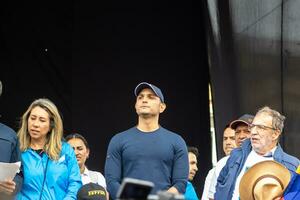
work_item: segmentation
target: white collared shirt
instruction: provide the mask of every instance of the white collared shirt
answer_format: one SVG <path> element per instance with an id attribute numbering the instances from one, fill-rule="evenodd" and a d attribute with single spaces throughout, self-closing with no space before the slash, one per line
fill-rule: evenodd
<path id="1" fill-rule="evenodd" d="M 252 150 L 248 156 L 242 169 L 239 175 L 238 176 L 236 181 L 234 190 L 232 200 L 239 200 L 239 187 L 240 181 L 245 172 L 251 167 L 257 163 L 267 160 L 274 160 L 273 156 L 272 157 L 265 157 L 256 153 L 253 149 Z M 274 155 L 275 149 L 276 151 L 277 146 L 271 150 L 271 151 L 266 154 L 264 155 L 270 154 L 270 152 Z"/>
<path id="2" fill-rule="evenodd" d="M 206 200 L 210 198 L 210 199 L 214 199 L 214 195 L 216 191 L 217 180 L 219 175 L 221 171 L 225 165 L 229 157 L 229 155 L 228 155 L 224 157 L 218 161 L 215 168 L 214 169 L 214 170 L 211 180 L 208 190 L 207 195 L 207 197 L 202 199 L 202 200 Z"/>
<path id="3" fill-rule="evenodd" d="M 208 194 L 211 182 L 215 169 L 215 167 L 211 169 L 208 173 L 205 179 L 205 182 L 203 191 L 202 195 L 201 200 L 208 200 Z"/>
<path id="4" fill-rule="evenodd" d="M 82 184 L 84 185 L 91 182 L 98 184 L 102 186 L 106 189 L 106 182 L 104 177 L 101 173 L 96 171 L 88 170 L 86 166 L 85 169 L 83 173 L 81 174 Z M 96 180 L 93 180 L 95 179 L 91 177 L 91 174 L 96 177 Z"/>

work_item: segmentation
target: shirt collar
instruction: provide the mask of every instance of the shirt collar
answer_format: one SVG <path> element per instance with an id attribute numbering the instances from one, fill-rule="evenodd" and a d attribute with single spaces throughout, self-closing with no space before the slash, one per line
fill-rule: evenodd
<path id="1" fill-rule="evenodd" d="M 89 176 L 89 171 L 87 167 L 86 166 L 82 175 L 87 176 Z"/>
<path id="2" fill-rule="evenodd" d="M 270 149 L 272 150 L 263 155 L 263 157 L 273 157 L 274 154 L 277 147 L 276 145 L 273 149 Z"/>

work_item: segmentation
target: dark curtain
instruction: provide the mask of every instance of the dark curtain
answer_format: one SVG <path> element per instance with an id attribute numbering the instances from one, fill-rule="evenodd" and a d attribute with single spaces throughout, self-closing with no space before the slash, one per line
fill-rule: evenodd
<path id="1" fill-rule="evenodd" d="M 300 24 L 298 11 L 300 7 L 300 1 L 283 1 L 279 0 L 271 1 L 251 1 L 243 0 L 221 1 L 206 1 L 207 13 L 207 32 L 210 66 L 210 72 L 212 83 L 213 97 L 214 101 L 216 132 L 218 144 L 218 155 L 222 156 L 222 134 L 224 125 L 233 119 L 235 119 L 245 113 L 255 114 L 257 110 L 265 105 L 277 110 L 286 116 L 285 128 L 281 140 L 281 144 L 287 152 L 298 157 L 300 156 L 299 148 L 296 144 L 300 143 L 300 135 L 297 133 L 300 128 L 298 123 L 300 111 L 300 106 L 296 103 L 299 97 L 299 93 L 297 89 L 300 85 L 298 79 L 300 71 L 298 67 L 299 63 L 299 30 Z"/>
<path id="2" fill-rule="evenodd" d="M 72 45 L 71 41 L 72 21 L 72 8 L 68 8 L 70 2 L 64 1 L 59 6 L 52 3 L 34 2 L 19 2 L 17 5 L 13 2 L 7 2 L 3 1 L 1 6 L 0 29 L 0 78 L 3 83 L 3 93 L 1 97 L 1 121 L 17 129 L 20 116 L 34 99 L 43 97 L 49 98 L 56 103 L 63 116 L 65 127 L 71 127 L 71 95 L 72 75 L 71 71 Z"/>
<path id="3" fill-rule="evenodd" d="M 148 81 L 157 85 L 163 90 L 166 100 L 167 108 L 160 118 L 162 126 L 180 134 L 188 144 L 199 148 L 199 170 L 194 183 L 200 197 L 207 171 L 211 168 L 211 153 L 208 102 L 208 85 L 209 79 L 205 35 L 205 29 L 202 16 L 202 7 L 194 2 L 168 3 L 140 2 L 77 2 L 64 1 L 59 3 L 51 2 L 25 2 L 17 5 L 9 2 L 3 3 L 1 9 L 0 49 L 1 79 L 4 86 L 4 91 L 1 97 L 1 122 L 5 123 L 17 130 L 20 116 L 34 99 L 44 97 L 51 99 L 59 108 L 64 120 L 65 135 L 74 132 L 82 133 L 87 139 L 90 145 L 91 151 L 87 164 L 90 169 L 103 172 L 107 146 L 109 141 L 113 135 L 135 125 L 137 118 L 134 108 L 135 98 L 133 92 L 134 87 L 141 81 Z"/>

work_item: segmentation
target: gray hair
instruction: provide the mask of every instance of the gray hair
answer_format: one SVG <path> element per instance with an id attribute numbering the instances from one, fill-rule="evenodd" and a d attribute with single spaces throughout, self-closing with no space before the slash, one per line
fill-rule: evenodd
<path id="1" fill-rule="evenodd" d="M 280 130 L 280 132 L 282 132 L 284 127 L 284 121 L 286 118 L 285 116 L 280 114 L 278 111 L 274 110 L 267 106 L 264 107 L 258 110 L 258 113 L 257 111 L 256 115 L 265 113 L 266 114 L 272 117 L 272 127 L 278 130 Z"/>

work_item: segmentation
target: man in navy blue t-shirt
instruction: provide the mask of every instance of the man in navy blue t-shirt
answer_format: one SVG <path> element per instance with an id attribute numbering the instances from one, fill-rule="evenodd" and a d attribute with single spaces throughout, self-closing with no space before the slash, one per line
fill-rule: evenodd
<path id="1" fill-rule="evenodd" d="M 187 148 L 184 140 L 179 135 L 168 130 L 160 126 L 159 121 L 159 116 L 166 108 L 164 97 L 160 89 L 154 85 L 146 82 L 142 82 L 136 86 L 134 93 L 136 97 L 135 109 L 138 116 L 138 125 L 114 136 L 111 140 L 108 147 L 105 168 L 105 175 L 108 191 L 114 200 L 123 178 L 127 177 L 150 181 L 155 184 L 151 194 L 154 194 L 161 189 L 176 194 L 185 192 L 189 171 L 188 157 Z"/>

